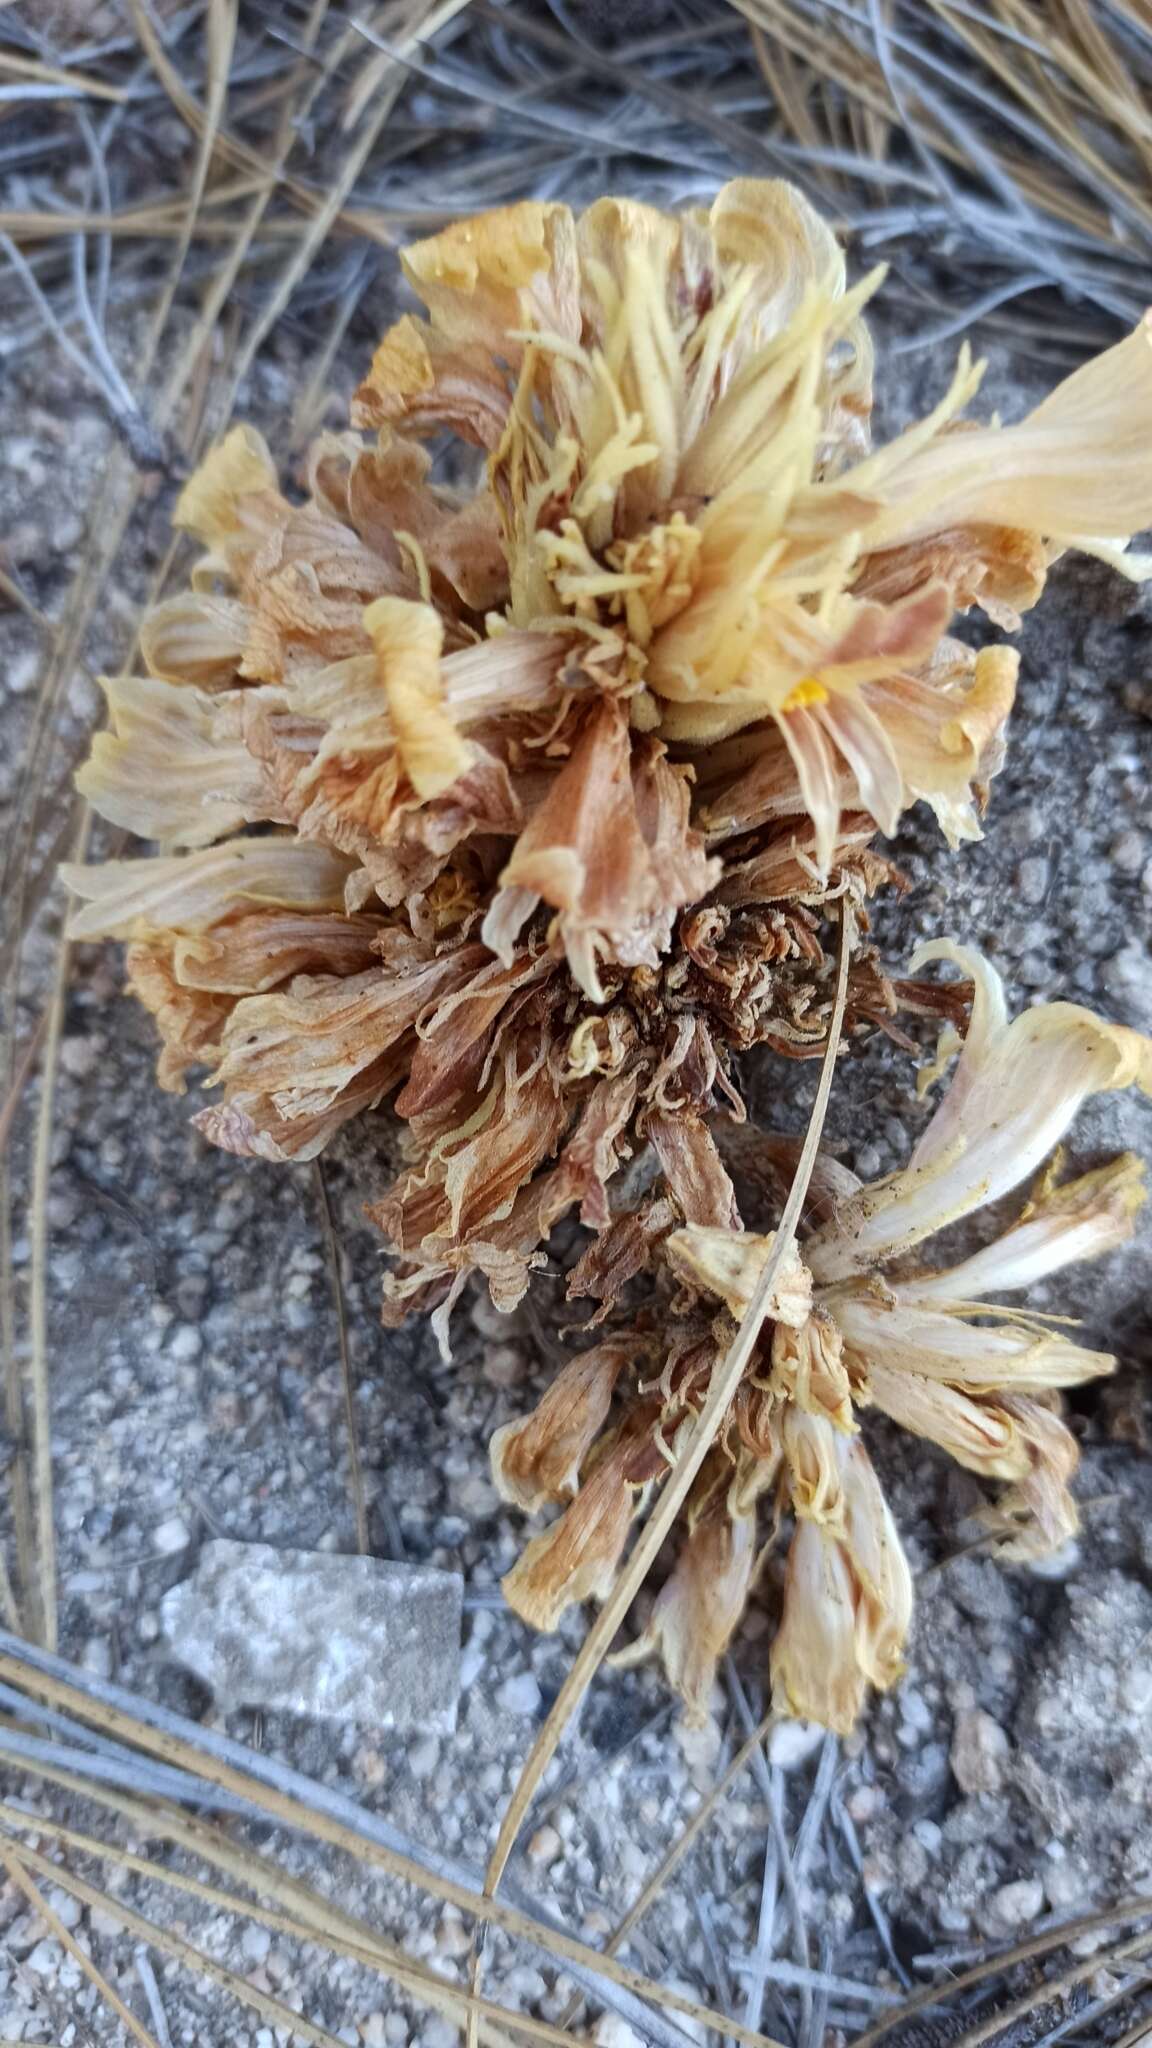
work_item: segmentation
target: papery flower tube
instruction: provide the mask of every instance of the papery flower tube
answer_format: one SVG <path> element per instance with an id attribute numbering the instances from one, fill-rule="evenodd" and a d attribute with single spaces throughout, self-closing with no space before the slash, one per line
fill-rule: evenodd
<path id="1" fill-rule="evenodd" d="M 1078 1459 L 1075 1440 L 1059 1416 L 1058 1391 L 1112 1371 L 1113 1357 L 1084 1347 L 1026 1310 L 986 1300 L 1126 1242 L 1144 1195 L 1142 1163 L 1130 1154 L 1075 1178 L 1061 1179 L 1062 1153 L 1046 1167 L 1015 1224 L 953 1267 L 911 1269 L 908 1250 L 1029 1178 L 1089 1093 L 1135 1084 L 1152 1094 L 1152 1041 L 1069 1003 L 1042 1004 L 1010 1020 L 999 975 L 976 951 L 946 941 L 922 949 L 917 961 L 945 958 L 963 969 L 974 989 L 970 1024 L 947 1088 L 907 1167 L 867 1186 L 840 1172 L 781 1271 L 752 1364 L 713 1454 L 705 1511 L 692 1519 L 687 1544 L 636 1649 L 658 1653 L 692 1713 L 704 1710 L 718 1654 L 735 1627 L 756 1552 L 753 1502 L 769 1489 L 795 1522 L 771 1667 L 776 1695 L 785 1711 L 846 1731 L 871 1686 L 890 1686 L 899 1675 L 912 1604 L 910 1575 L 861 1431 L 873 1408 L 1005 1490 L 987 1515 L 1008 1556 L 1036 1556 L 1068 1539 L 1078 1525 L 1069 1485 Z M 688 1223 L 664 1240 L 684 1330 L 634 1396 L 638 1414 L 660 1388 L 652 1440 L 666 1448 L 706 1396 L 712 1372 L 751 1300 L 774 1243 L 772 1235 Z M 540 1612 L 542 1569 L 553 1614 L 585 1587 L 562 1553 L 536 1538 L 533 1596 Z M 933 1070 L 938 1075 L 960 1043 L 949 1026 Z M 505 1584 L 511 1604 L 522 1606 L 518 1568 Z M 716 1585 L 712 1607 L 702 1590 L 710 1574 Z M 709 1323 L 708 1297 L 725 1311 Z"/>
<path id="2" fill-rule="evenodd" d="M 1125 538 L 1152 519 L 1152 370 L 1147 326 L 1062 383 L 1027 419 L 1006 428 L 961 417 L 980 381 L 966 353 L 937 408 L 884 448 L 868 442 L 874 357 L 863 314 L 881 273 L 850 283 L 833 233 L 787 184 L 739 179 L 683 215 L 607 198 L 577 218 L 562 204 L 526 202 L 454 226 L 408 249 L 403 267 L 424 312 L 405 314 L 381 340 L 345 431 L 320 434 L 290 484 L 261 434 L 235 426 L 184 485 L 174 520 L 202 549 L 186 588 L 151 609 L 138 637 L 145 673 L 106 683 L 110 718 L 78 780 L 97 812 L 158 844 L 157 855 L 64 871 L 80 901 L 71 935 L 127 941 L 130 987 L 157 1020 L 160 1085 L 179 1091 L 198 1068 L 215 1095 L 195 1119 L 207 1139 L 244 1157 L 304 1161 L 390 1099 L 405 1127 L 403 1171 L 370 1207 L 390 1244 L 385 1320 L 427 1310 L 446 1350 L 452 1306 L 473 1274 L 503 1310 L 521 1301 L 557 1222 L 576 1217 L 590 1235 L 567 1280 L 599 1322 L 626 1314 L 628 1291 L 664 1272 L 661 1247 L 679 1229 L 732 1233 L 742 1220 L 721 1139 L 744 1116 L 737 1061 L 758 1046 L 795 1059 L 824 1053 L 833 1009 L 833 931 L 841 897 L 862 906 L 895 872 L 872 840 L 923 800 L 953 845 L 973 836 L 1005 743 L 1018 657 L 1003 643 L 972 652 L 949 627 L 972 604 L 1012 629 L 1063 547 L 1083 546 L 1139 576 Z M 788 1388 L 809 1452 L 857 1406 L 853 1346 L 831 1298 L 881 1261 L 996 1189 L 999 1165 L 942 1123 L 905 1180 L 836 1204 L 778 1316 L 768 1376 Z M 667 1468 L 668 1448 L 605 1452 L 596 1483 L 615 1536 L 603 1542 L 582 1507 L 585 1464 L 616 1424 L 606 1369 L 557 1397 L 555 1453 L 528 1432 L 503 1439 L 504 1479 L 521 1504 L 577 1493 L 516 1583 L 537 1618 L 564 1604 L 549 1575 L 559 1557 L 585 1592 L 607 1581 L 641 1495 Z M 1132 1175 L 1070 1194 L 1039 1193 L 1004 1260 L 1025 1273 L 1106 1242 L 1133 1199 Z M 1122 1035 L 1050 1027 L 1044 1101 L 1018 1156 L 1041 1159 L 1071 1092 L 1122 1084 L 1136 1055 Z M 955 1015 L 956 990 L 891 980 L 862 943 L 849 962 L 846 1031 L 902 1034 L 897 1013 Z M 929 1285 L 901 1305 L 957 1401 L 975 1399 L 969 1323 Z M 996 1345 L 1033 1386 L 1066 1384 L 1076 1349 L 1017 1324 Z M 997 1422 L 1022 1502 L 1033 1498 L 1045 1428 L 1006 1405 Z M 707 1380 L 712 1305 L 659 1376 L 679 1398 Z M 765 1458 L 776 1391 L 766 1381 L 737 1406 L 731 1442 Z M 976 1108 L 1007 1088 L 1030 1043 L 1027 1023 L 972 1088 Z M 710 1239 L 671 1250 L 685 1302 L 698 1301 Z M 695 1558 L 731 1542 L 701 1513 Z M 983 1027 L 978 1017 L 958 1075 L 957 1117 Z M 700 1698 L 705 1666 L 677 1653 L 685 1685 Z M 723 1580 L 735 1587 L 748 1549 L 731 1546 Z M 956 1441 L 981 1432 L 952 1402 Z M 700 1576 L 685 1564 L 683 1612 Z"/>

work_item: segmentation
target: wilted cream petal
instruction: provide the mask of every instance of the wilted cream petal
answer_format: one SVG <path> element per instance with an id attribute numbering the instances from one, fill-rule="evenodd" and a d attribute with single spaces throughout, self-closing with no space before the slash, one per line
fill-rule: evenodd
<path id="1" fill-rule="evenodd" d="M 951 1385 L 929 1379 L 911 1371 L 894 1369 L 873 1361 L 868 1378 L 868 1397 L 902 1427 L 937 1444 L 966 1468 L 992 1479 L 1019 1480 L 1030 1470 L 1030 1454 L 1006 1402 L 990 1398 L 976 1398 Z"/>
<path id="2" fill-rule="evenodd" d="M 230 700 L 153 678 L 101 678 L 112 729 L 95 733 L 87 760 L 75 776 L 76 786 L 101 816 L 165 847 L 197 847 L 212 843 L 259 813 L 264 794 L 258 768 L 228 716 Z"/>
<path id="3" fill-rule="evenodd" d="M 987 427 L 937 437 L 902 460 L 883 450 L 868 471 L 874 489 L 878 480 L 891 508 L 869 538 L 876 547 L 969 522 L 984 521 L 1026 529 L 1074 545 L 1079 535 L 1130 535 L 1152 523 L 1152 482 L 1146 453 L 1152 442 L 1152 315 L 1147 315 L 1125 340 L 1093 358 L 1070 375 L 1019 425 L 1007 428 Z"/>
<path id="4" fill-rule="evenodd" d="M 770 1661 L 773 1695 L 792 1717 L 815 1722 L 845 1735 L 851 1733 L 864 1703 L 866 1680 L 857 1656 L 856 1627 L 857 1588 L 845 1544 L 839 1533 L 803 1517 L 797 1522 L 788 1556 L 782 1617 L 772 1645 Z"/>
<path id="5" fill-rule="evenodd" d="M 110 937 L 128 938 L 153 932 L 198 933 L 255 904 L 281 905 L 305 911 L 341 909 L 345 882 L 353 863 L 329 849 L 287 837 L 234 838 L 224 844 L 184 855 L 104 862 L 88 865 L 63 863 L 59 871 L 63 884 L 88 905 L 70 918 L 67 933 L 76 940 Z"/>
<path id="6" fill-rule="evenodd" d="M 845 1539 L 857 1588 L 855 1641 L 858 1661 L 867 1679 L 879 1689 L 887 1689 L 897 1682 L 904 1670 L 903 1651 L 911 1621 L 913 1594 L 911 1575 L 893 1518 L 868 1455 L 858 1438 L 848 1442 L 838 1439 L 844 1503 Z"/>
<path id="7" fill-rule="evenodd" d="M 1034 1326 L 1027 1321 L 996 1323 L 971 1320 L 989 1312 L 957 1292 L 940 1299 L 943 1290 L 933 1288 L 933 1281 L 954 1279 L 953 1273 L 893 1284 L 881 1293 L 838 1291 L 826 1302 L 847 1344 L 866 1369 L 878 1364 L 980 1392 L 1068 1387 L 1110 1373 L 1116 1363 L 1110 1355 L 1083 1348 L 1059 1333 Z"/>
<path id="8" fill-rule="evenodd" d="M 665 1254 L 678 1278 L 721 1299 L 737 1321 L 742 1319 L 774 1248 L 775 1232 L 764 1235 L 715 1227 L 691 1225 L 671 1233 L 664 1243 Z M 793 1244 L 786 1254 L 766 1310 L 768 1318 L 799 1328 L 806 1320 L 811 1306 L 811 1276 Z"/>
<path id="9" fill-rule="evenodd" d="M 975 991 L 970 1031 L 948 1091 L 905 1168 L 854 1196 L 806 1245 L 806 1256 L 818 1281 L 833 1281 L 906 1251 L 942 1226 L 1003 1195 L 1032 1173 L 1065 1132 L 1081 1103 L 1091 1093 L 1135 1084 L 1152 1093 L 1152 1041 L 1129 1028 L 1109 1024 L 1081 1006 L 1062 1002 L 1038 1005 L 1007 1023 L 1001 978 L 979 952 L 944 939 L 919 948 L 910 965 L 913 974 L 930 959 L 949 959 L 973 979 Z"/>
<path id="10" fill-rule="evenodd" d="M 1030 1198 L 1018 1222 L 984 1248 L 955 1267 L 917 1277 L 907 1288 L 919 1301 L 962 1302 L 1027 1286 L 1068 1264 L 1107 1253 L 1132 1239 L 1136 1218 L 1146 1198 L 1144 1161 L 1131 1151 L 1090 1172 L 1061 1183 L 1050 1168 Z"/>
<path id="11" fill-rule="evenodd" d="M 669 1684 L 684 1701 L 688 1725 L 701 1723 L 707 1715 L 719 1659 L 724 1654 L 745 1610 L 757 1559 L 755 1512 L 734 1513 L 722 1487 L 709 1505 L 691 1525 L 672 1572 L 655 1601 L 647 1627 L 632 1645 L 613 1662 L 627 1666 L 650 1654 L 660 1656 Z"/>
<path id="12" fill-rule="evenodd" d="M 612 1339 L 568 1361 L 531 1415 L 498 1428 L 490 1442 L 490 1458 L 494 1480 L 502 1497 L 531 1512 L 576 1494 L 581 1464 L 607 1418 L 616 1381 L 635 1350 L 635 1345 Z"/>
<path id="13" fill-rule="evenodd" d="M 386 701 L 397 748 L 407 774 L 419 797 L 428 800 L 442 793 L 467 772 L 473 761 L 472 750 L 460 735 L 446 706 L 440 663 L 444 633 L 432 606 L 410 603 L 400 598 L 380 597 L 364 611 L 364 624 L 375 649 L 378 680 Z"/>
<path id="14" fill-rule="evenodd" d="M 903 1652 L 912 1613 L 912 1580 L 894 1523 L 868 1455 L 858 1438 L 847 1439 L 825 1425 L 825 1461 L 836 1463 L 835 1476 L 825 1478 L 825 1491 L 834 1511 L 812 1515 L 809 1484 L 798 1497 L 794 1479 L 793 1500 L 798 1518 L 788 1563 L 783 1616 L 770 1656 L 773 1681 L 793 1715 L 848 1733 L 860 1711 L 867 1682 L 884 1690 L 897 1682 L 903 1671 Z"/>
<path id="15" fill-rule="evenodd" d="M 173 525 L 191 532 L 212 548 L 225 541 L 239 528 L 239 502 L 258 492 L 278 489 L 277 473 L 264 437 L 253 427 L 241 423 L 232 428 L 201 463 L 180 493 L 173 516 Z"/>
<path id="16" fill-rule="evenodd" d="M 151 608 L 144 616 L 139 631 L 140 653 L 150 673 L 174 683 L 195 685 L 208 691 L 229 690 L 241 679 L 241 666 L 250 629 L 250 615 L 246 606 L 236 599 L 191 591 L 168 599 Z"/>

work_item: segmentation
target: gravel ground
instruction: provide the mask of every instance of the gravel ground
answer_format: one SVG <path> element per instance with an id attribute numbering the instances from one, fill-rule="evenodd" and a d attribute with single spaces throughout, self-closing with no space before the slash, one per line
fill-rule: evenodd
<path id="1" fill-rule="evenodd" d="M 773 1788 L 791 1836 L 810 1811 L 795 1874 L 813 1962 L 873 1988 L 898 1985 L 876 1923 L 915 1982 L 917 1957 L 984 1945 L 1152 1882 L 1152 1761 L 1145 1732 L 1152 1693 L 1152 1488 L 1137 1370 L 1147 1353 L 1148 1242 L 1033 1297 L 1072 1310 L 1125 1361 L 1120 1380 L 1076 1403 L 1084 1441 L 1082 1541 L 1043 1572 L 1003 1567 L 972 1549 L 976 1484 L 931 1451 L 878 1429 L 871 1438 L 921 1583 L 907 1679 L 838 1751 L 791 1732 L 773 1777 L 744 1776 L 627 1952 L 636 1966 L 741 2011 L 741 1959 L 755 1944 Z M 241 1162 L 208 1149 L 188 1125 L 189 1103 L 154 1090 L 150 1024 L 121 994 L 118 949 L 81 949 L 68 988 L 52 1174 L 49 1302 L 63 1650 L 86 1667 L 211 1721 L 211 1702 L 165 1655 L 158 1605 L 210 1536 L 340 1553 L 354 1547 L 336 1317 L 314 1170 Z M 546 1383 L 552 1309 L 545 1280 L 533 1311 L 503 1320 L 475 1296 L 460 1314 L 450 1368 L 421 1328 L 390 1335 L 377 1324 L 379 1243 L 360 1213 L 385 1182 L 392 1136 L 384 1116 L 366 1121 L 326 1162 L 345 1281 L 372 1549 L 462 1571 L 467 1586 L 463 1688 L 455 1737 L 407 1737 L 238 1715 L 230 1730 L 354 1795 L 432 1847 L 482 1860 L 528 1746 L 563 1678 L 584 1623 L 539 1640 L 501 1607 L 496 1585 L 524 1539 L 488 1481 L 487 1439 Z M 1149 1020 L 1152 865 L 1147 600 L 1096 566 L 1065 563 L 1024 634 L 1020 708 L 982 846 L 950 857 L 927 822 L 914 818 L 894 849 L 911 887 L 877 914 L 876 934 L 894 967 L 918 937 L 950 931 L 989 948 L 1021 1002 L 1063 993 L 1133 1022 Z M 725 1696 L 704 1731 L 684 1733 L 652 1672 L 602 1672 L 556 1763 L 526 1834 L 519 1879 L 589 1942 L 603 1941 L 742 1736 Z M 0 450 L 0 525 L 9 565 L 52 616 L 98 506 L 111 432 L 65 377 L 44 363 L 15 395 L 19 430 Z M 453 2029 L 380 1992 L 380 1982 L 221 1916 L 196 1928 L 207 1950 L 353 2044 L 451 2048 Z M 122 2031 L 11 1885 L 0 1891 L 0 2035 L 11 2041 L 114 2044 Z M 829 1124 L 833 1147 L 868 1177 L 900 1162 L 921 1119 L 908 1058 L 875 1040 L 842 1068 Z M 435 1903 L 329 1860 L 342 1899 L 456 1980 L 467 1968 L 465 1930 Z M 277 2035 L 156 1955 L 152 1960 L 172 2043 L 270 2048 Z M 35 711 L 36 635 L 18 615 L 0 611 L 0 795 L 14 803 Z M 113 588 L 89 651 L 94 666 L 120 658 L 133 604 L 163 546 L 171 492 L 161 484 L 142 518 L 133 569 Z M 1082 1116 L 1073 1149 L 1086 1163 L 1128 1144 L 1152 1155 L 1152 1106 L 1109 1096 Z M 571 1989 L 561 1977 L 493 1943 L 487 1979 L 509 2002 L 556 2020 Z M 130 1942 L 97 1912 L 62 1910 L 141 2016 L 147 2009 Z M 50 897 L 25 948 L 26 1030 L 45 999 L 59 899 Z M 749 1085 L 766 1121 L 798 1123 L 797 1070 L 765 1058 Z M 754 1712 L 761 1710 L 771 1573 L 735 1649 Z M 98 701 L 90 679 L 77 673 L 58 712 L 58 761 L 78 751 Z M 901 359 L 895 417 L 939 390 L 948 366 L 940 354 Z M 997 353 L 989 392 L 1011 417 L 1041 385 L 1028 366 Z M 250 409 L 263 423 L 288 409 L 291 354 L 262 368 Z M 768 1987 L 762 2023 L 794 2039 L 798 1995 Z M 174 1906 L 133 1880 L 126 1896 L 171 1921 Z M 596 2023 L 602 2048 L 629 2048 L 627 2029 L 614 2017 Z M 796 1930 L 783 1906 L 776 1920 L 778 1952 L 795 1956 Z M 863 2024 L 866 2008 L 833 1998 L 832 2019 Z M 5 1791 L 39 1803 L 44 1788 L 7 1776 Z M 334 378 L 347 391 L 368 331 Z M 288 1864 L 317 1878 L 318 1861 L 290 1847 Z M 15 1243 L 17 1286 L 27 1274 L 28 1241 Z"/>

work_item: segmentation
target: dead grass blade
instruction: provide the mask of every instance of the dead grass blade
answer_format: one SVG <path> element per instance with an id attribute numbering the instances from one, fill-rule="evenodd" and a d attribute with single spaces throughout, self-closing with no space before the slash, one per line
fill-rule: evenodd
<path id="1" fill-rule="evenodd" d="M 30 1874 L 32 1853 L 0 1838 L 0 1859 L 9 1878 L 92 1984 L 110 2011 L 118 2018 L 141 2048 L 159 2048 L 155 2036 L 138 2020 L 57 1915 L 34 1882 Z"/>
<path id="2" fill-rule="evenodd" d="M 219 1830 L 166 1818 L 141 1802 L 107 1799 L 107 1805 L 147 1836 L 162 1835 L 167 1841 L 219 1869 L 259 1897 L 277 1901 L 275 1909 L 243 1897 L 83 1831 L 0 1802 L 0 1821 L 7 1830 L 31 1830 L 81 1854 L 111 1862 L 118 1868 L 171 1889 L 212 1910 L 252 1920 L 270 1932 L 339 1954 L 373 1971 L 442 2016 L 461 2023 L 470 2004 L 467 1992 L 412 1959 L 368 1925 L 335 1907 L 303 1883 L 282 1873 L 270 1860 L 229 1841 Z M 555 2025 L 484 2000 L 479 2014 L 482 2037 L 494 2048 L 506 2048 L 508 2032 L 553 2048 L 567 2048 L 571 2038 Z M 6 1852 L 0 1837 L 0 1859 Z"/>
<path id="3" fill-rule="evenodd" d="M 990 1956 L 948 1980 L 946 1986 L 928 1986 L 901 2003 L 877 2023 L 854 2038 L 850 2048 L 871 2048 L 893 2030 L 931 2005 L 938 2004 L 944 1989 L 951 1999 L 1027 1961 L 1043 1956 L 1084 1936 L 1097 1933 L 1152 1914 L 1152 1896 L 1135 1895 L 1097 1913 L 1084 1915 Z M 1093 1958 L 1093 1968 L 1103 1967 L 1099 1950 Z"/>
<path id="4" fill-rule="evenodd" d="M 559 1925 L 505 1900 L 492 1899 L 459 1866 L 427 1852 L 335 1793 L 212 1730 L 197 1728 L 152 1702 L 135 1699 L 110 1682 L 79 1672 L 41 1648 L 0 1632 L 0 1677 L 98 1727 L 104 1735 L 137 1747 L 256 1807 L 267 1816 L 386 1870 L 389 1874 L 544 1952 L 607 2003 L 616 2003 L 612 1988 L 644 2006 L 644 2023 L 653 2038 L 683 2046 L 689 2038 L 679 2027 L 669 2027 L 656 2007 L 760 2048 L 779 2048 L 779 2044 L 685 1994 L 653 1980 L 573 1938 Z M 6 1744 L 0 1729 L 0 1752 Z"/>
<path id="5" fill-rule="evenodd" d="M 779 1271 L 791 1247 L 814 1165 L 829 1098 L 845 1008 L 854 919 L 850 905 L 843 900 L 836 993 L 815 1104 L 796 1173 L 777 1228 L 773 1250 L 726 1357 L 714 1373 L 707 1399 L 692 1429 L 677 1452 L 676 1464 L 617 1584 L 588 1633 L 526 1761 L 504 1817 L 486 1875 L 485 1891 L 495 1893 L 536 1790 L 575 1710 L 602 1663 L 636 1593 L 658 1555 L 752 1356 Z"/>

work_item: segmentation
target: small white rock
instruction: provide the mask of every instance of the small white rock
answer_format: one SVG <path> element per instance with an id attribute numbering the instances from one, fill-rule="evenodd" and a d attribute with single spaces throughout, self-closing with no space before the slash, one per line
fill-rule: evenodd
<path id="1" fill-rule="evenodd" d="M 783 1719 L 773 1728 L 768 1745 L 769 1762 L 786 1771 L 795 1768 L 809 1758 L 822 1744 L 826 1731 L 820 1725 L 793 1719 Z"/>
<path id="2" fill-rule="evenodd" d="M 991 1907 L 997 1921 L 1007 1928 L 1021 1927 L 1033 1921 L 1041 1912 L 1044 1901 L 1044 1888 L 1038 1879 L 1031 1878 L 1017 1880 L 1000 1888 L 992 1897 Z"/>
<path id="3" fill-rule="evenodd" d="M 541 1706 L 541 1694 L 537 1680 L 531 1672 L 523 1672 L 505 1680 L 497 1689 L 495 1695 L 496 1705 L 503 1711 L 514 1714 L 528 1716 L 536 1714 Z"/>
<path id="4" fill-rule="evenodd" d="M 173 1555 L 187 1548 L 190 1541 L 190 1533 L 184 1520 L 178 1516 L 173 1516 L 160 1523 L 153 1533 L 154 1548 L 162 1555 Z"/>
<path id="5" fill-rule="evenodd" d="M 594 2027 L 593 2036 L 598 2048 L 644 2048 L 640 2037 L 619 2014 L 608 2012 L 601 2015 Z"/>

